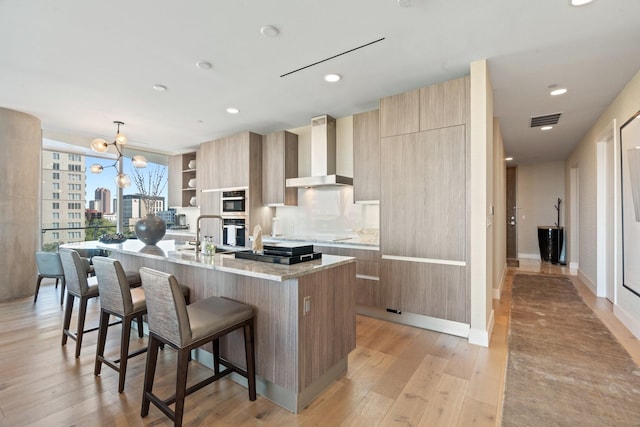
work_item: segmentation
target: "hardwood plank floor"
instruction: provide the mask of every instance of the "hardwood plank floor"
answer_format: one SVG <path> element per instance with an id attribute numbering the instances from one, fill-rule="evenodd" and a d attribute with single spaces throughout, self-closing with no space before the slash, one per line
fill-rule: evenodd
<path id="1" fill-rule="evenodd" d="M 361 316 L 357 316 L 357 348 L 350 354 L 348 374 L 333 384 L 297 416 L 259 396 L 256 402 L 249 402 L 245 389 L 226 379 L 211 385 L 186 398 L 184 426 L 349 426 L 499 426 L 506 361 L 508 324 L 513 276 L 517 271 L 547 274 L 570 274 L 567 268 L 523 260 L 519 268 L 508 268 L 502 300 L 494 301 L 495 324 L 489 349 L 471 345 L 465 339 Z M 75 342 L 70 341 L 65 348 L 60 346 L 63 311 L 59 304 L 59 292 L 51 282 L 44 282 L 36 305 L 29 299 L 0 304 L 0 426 L 98 426 L 158 426 L 171 425 L 167 418 L 152 406 L 148 417 L 142 419 L 139 414 L 145 355 L 129 360 L 125 392 L 117 394 L 117 373 L 104 365 L 100 378 L 93 375 L 97 332 L 87 333 L 79 360 L 73 357 Z M 587 302 L 636 360 L 640 361 L 640 344 L 614 316 L 610 302 L 593 296 L 576 276 L 570 277 Z M 168 349 L 160 352 L 155 391 L 169 395 L 175 379 L 175 352 Z M 109 328 L 107 348 L 111 357 L 118 352 L 119 326 Z M 193 383 L 208 373 L 207 369 L 192 361 L 188 380 Z M 97 324 L 99 305 L 95 300 L 89 303 L 87 323 L 92 326 Z M 132 349 L 146 345 L 146 339 L 132 338 Z"/>

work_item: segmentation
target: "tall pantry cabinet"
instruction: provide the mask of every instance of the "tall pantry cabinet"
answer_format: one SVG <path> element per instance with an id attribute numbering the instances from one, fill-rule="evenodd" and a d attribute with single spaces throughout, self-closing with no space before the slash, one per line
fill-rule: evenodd
<path id="1" fill-rule="evenodd" d="M 468 205 L 467 201 L 469 102 L 469 78 L 465 77 L 382 99 L 380 103 L 381 166 L 380 228 L 381 232 L 381 281 L 385 289 L 385 301 L 389 309 L 470 324 L 470 299 L 467 275 Z"/>

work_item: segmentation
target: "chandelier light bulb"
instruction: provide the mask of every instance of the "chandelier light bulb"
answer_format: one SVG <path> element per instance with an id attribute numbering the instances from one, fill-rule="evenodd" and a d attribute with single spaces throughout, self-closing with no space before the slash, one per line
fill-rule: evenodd
<path id="1" fill-rule="evenodd" d="M 126 188 L 130 186 L 131 184 L 131 180 L 129 176 L 123 173 L 119 173 L 115 178 L 115 183 L 121 188 Z"/>
<path id="2" fill-rule="evenodd" d="M 105 140 L 101 138 L 97 138 L 92 141 L 90 145 L 92 150 L 99 153 L 103 153 L 107 151 L 109 145 L 106 140 Z"/>
<path id="3" fill-rule="evenodd" d="M 141 155 L 134 155 L 132 158 L 132 163 L 134 167 L 139 168 L 145 168 L 147 165 L 147 161 L 145 157 Z"/>
<path id="4" fill-rule="evenodd" d="M 90 171 L 95 174 L 100 174 L 103 170 L 103 166 L 99 164 L 92 164 L 90 167 Z"/>
<path id="5" fill-rule="evenodd" d="M 121 144 L 126 144 L 128 140 L 126 136 L 124 134 L 120 133 L 119 132 L 116 136 L 116 143 Z"/>

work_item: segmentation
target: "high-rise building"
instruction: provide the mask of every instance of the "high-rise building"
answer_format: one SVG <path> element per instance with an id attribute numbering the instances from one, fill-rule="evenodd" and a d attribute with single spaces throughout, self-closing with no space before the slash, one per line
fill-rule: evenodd
<path id="1" fill-rule="evenodd" d="M 101 202 L 99 203 L 95 203 L 95 209 L 100 211 L 103 213 L 112 213 L 111 206 L 111 192 L 108 188 L 96 188 L 94 198 L 96 202 Z"/>
<path id="2" fill-rule="evenodd" d="M 85 241 L 84 219 L 85 209 L 85 155 L 42 150 L 42 244 L 45 248 L 55 243 L 64 243 Z"/>
<path id="3" fill-rule="evenodd" d="M 164 210 L 165 198 L 163 197 L 156 197 L 146 196 L 139 194 L 135 194 L 131 195 L 123 195 L 123 220 L 124 226 L 133 226 L 138 219 L 143 217 L 150 211 L 154 213 L 160 211 Z M 148 212 L 143 200 L 149 200 L 153 202 Z"/>

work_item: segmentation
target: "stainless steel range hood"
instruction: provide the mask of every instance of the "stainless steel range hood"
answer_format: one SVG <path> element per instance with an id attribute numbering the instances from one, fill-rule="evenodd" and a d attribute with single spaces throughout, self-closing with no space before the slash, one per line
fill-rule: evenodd
<path id="1" fill-rule="evenodd" d="M 311 176 L 295 178 L 290 178 L 286 180 L 286 187 L 311 187 L 322 186 L 353 185 L 353 178 L 339 175 L 336 175 L 336 119 L 328 115 L 323 115 L 312 118 L 311 123 Z"/>

